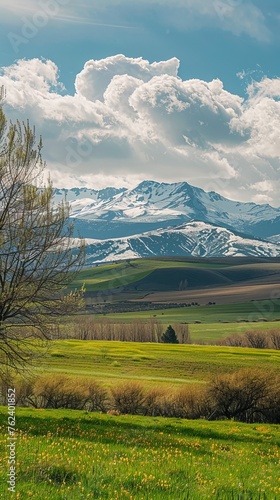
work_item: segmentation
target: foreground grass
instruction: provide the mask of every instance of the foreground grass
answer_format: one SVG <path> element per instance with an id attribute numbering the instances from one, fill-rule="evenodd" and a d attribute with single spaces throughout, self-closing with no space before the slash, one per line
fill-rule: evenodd
<path id="1" fill-rule="evenodd" d="M 121 342 L 103 341 L 89 341 L 67 340 L 52 342 L 46 358 L 42 360 L 41 372 L 58 373 L 65 373 L 74 375 L 91 377 L 109 385 L 126 380 L 141 380 L 150 385 L 158 384 L 171 385 L 181 383 L 203 383 L 217 373 L 230 372 L 246 367 L 258 367 L 267 370 L 279 370 L 280 362 L 280 351 L 243 348 L 208 346 Z"/>
<path id="2" fill-rule="evenodd" d="M 276 500 L 280 494 L 279 467 L 279 427 L 272 425 L 251 425 L 230 422 L 183 421 L 183 420 L 129 416 L 110 416 L 66 410 L 34 410 L 17 408 L 17 492 L 14 498 L 21 499 L 34 498 L 42 500 L 74 500 L 90 498 L 95 499 L 165 500 L 235 499 L 257 499 Z M 4 474 L 0 485 L 1 497 L 5 500 L 11 498 L 6 489 L 7 452 L 6 409 L 0 408 L 0 443 Z"/>

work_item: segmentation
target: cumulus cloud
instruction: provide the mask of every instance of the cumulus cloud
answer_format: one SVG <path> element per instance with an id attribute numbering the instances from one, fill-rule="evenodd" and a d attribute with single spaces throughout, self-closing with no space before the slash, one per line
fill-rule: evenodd
<path id="1" fill-rule="evenodd" d="M 92 101 L 103 99 L 104 93 L 110 83 L 115 75 L 125 75 L 129 74 L 132 77 L 139 79 L 143 82 L 149 81 L 154 76 L 166 74 L 176 76 L 178 75 L 179 61 L 176 57 L 167 61 L 150 63 L 142 58 L 128 58 L 121 54 L 99 60 L 91 60 L 86 63 L 83 69 L 76 78 L 75 86 L 77 93 Z"/>
<path id="2" fill-rule="evenodd" d="M 176 58 L 154 63 L 138 58 L 134 59 L 119 55 L 96 61 L 88 61 L 83 69 L 76 77 L 76 94 L 68 95 L 59 79 L 59 70 L 52 61 L 35 59 L 19 61 L 14 65 L 1 69 L 0 84 L 5 86 L 7 93 L 5 108 L 11 118 L 30 119 L 36 126 L 44 141 L 44 154 L 55 182 L 61 186 L 85 185 L 103 187 L 109 184 L 129 186 L 148 178 L 169 182 L 184 180 L 209 190 L 213 190 L 230 197 L 244 201 L 249 200 L 278 204 L 280 157 L 279 143 L 280 123 L 280 79 L 264 79 L 260 82 L 254 82 L 248 89 L 248 97 L 244 99 L 225 90 L 221 81 L 183 80 L 178 76 L 179 62 Z"/>

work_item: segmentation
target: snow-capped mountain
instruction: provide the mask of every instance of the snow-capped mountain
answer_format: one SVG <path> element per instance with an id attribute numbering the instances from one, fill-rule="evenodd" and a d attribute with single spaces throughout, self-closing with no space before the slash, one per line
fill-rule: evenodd
<path id="1" fill-rule="evenodd" d="M 97 190 L 85 188 L 77 188 L 67 189 L 63 188 L 59 189 L 55 189 L 55 197 L 54 201 L 58 203 L 65 200 L 70 203 L 72 212 L 72 216 L 79 216 L 83 209 L 90 210 L 97 204 L 111 200 L 117 195 L 127 190 L 124 188 L 116 189 L 118 188 L 109 187 L 101 190 Z"/>
<path id="2" fill-rule="evenodd" d="M 151 181 L 144 181 L 133 189 L 121 189 L 109 188 L 99 191 L 86 189 L 56 190 L 56 201 L 65 196 L 72 206 L 71 217 L 75 218 L 75 226 L 81 235 L 88 238 L 97 238 L 104 239 L 129 236 L 172 226 L 176 226 L 194 220 L 217 225 L 256 238 L 268 238 L 280 234 L 280 208 L 274 208 L 269 205 L 258 205 L 254 203 L 242 203 L 227 199 L 214 192 L 206 192 L 199 188 L 194 187 L 185 182 L 170 184 Z"/>
<path id="3" fill-rule="evenodd" d="M 87 263 L 90 264 L 97 262 L 107 262 L 117 260 L 155 256 L 185 256 L 208 257 L 236 256 L 275 257 L 280 256 L 280 245 L 254 239 L 243 238 L 233 232 L 221 227 L 200 222 L 193 221 L 174 227 L 152 231 L 147 233 L 120 238 L 116 238 L 104 240 L 93 240 L 88 242 L 87 253 Z"/>

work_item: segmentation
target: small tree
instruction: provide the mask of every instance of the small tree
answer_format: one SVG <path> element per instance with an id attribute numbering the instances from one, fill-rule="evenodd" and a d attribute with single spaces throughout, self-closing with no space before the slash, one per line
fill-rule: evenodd
<path id="1" fill-rule="evenodd" d="M 171 325 L 170 324 L 162 336 L 162 338 L 161 339 L 163 343 L 169 343 L 178 344 L 179 342 L 177 338 L 175 330 L 173 329 Z"/>
<path id="2" fill-rule="evenodd" d="M 65 202 L 56 206 L 53 201 L 53 187 L 49 181 L 46 187 L 42 187 L 41 177 L 44 166 L 41 156 L 42 145 L 40 140 L 36 142 L 34 130 L 30 128 L 29 123 L 8 124 L 2 109 L 0 96 L 0 365 L 24 366 L 38 351 L 38 342 L 34 344 L 34 339 L 48 340 L 48 328 L 59 315 L 71 312 L 82 306 L 82 294 L 78 292 L 66 293 L 67 286 L 74 278 L 83 263 L 84 248 L 82 243 L 79 249 L 73 249 L 73 226 L 67 223 L 69 216 L 69 207 Z"/>

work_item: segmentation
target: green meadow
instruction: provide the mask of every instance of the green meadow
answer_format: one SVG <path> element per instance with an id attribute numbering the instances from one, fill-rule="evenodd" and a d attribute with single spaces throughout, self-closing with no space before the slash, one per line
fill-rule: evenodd
<path id="1" fill-rule="evenodd" d="M 186 269 L 198 268 L 203 269 L 218 269 L 224 267 L 224 264 L 204 262 L 199 262 L 183 259 L 141 259 L 117 262 L 82 270 L 72 285 L 72 288 L 80 288 L 85 282 L 87 292 L 112 289 L 125 286 L 140 280 L 144 278 L 156 270 L 177 269 L 175 268 Z"/>
<path id="2" fill-rule="evenodd" d="M 207 324 L 210 323 L 224 322 L 228 323 L 237 322 L 242 322 L 251 323 L 263 319 L 267 322 L 280 321 L 280 300 L 272 305 L 268 299 L 263 301 L 253 301 L 245 303 L 239 303 L 204 306 L 182 307 L 167 309 L 160 308 L 155 310 L 106 314 L 107 318 L 120 322 L 131 322 L 137 319 L 147 320 L 152 317 L 164 323 L 181 322 L 191 323 L 196 321 Z"/>
<path id="3" fill-rule="evenodd" d="M 199 500 L 203 499 L 238 500 L 277 500 L 280 495 L 279 468 L 279 427 L 275 425 L 256 425 L 242 424 L 230 421 L 216 422 L 176 420 L 178 419 L 103 415 L 67 410 L 45 410 L 17 409 L 17 482 L 16 493 L 12 496 L 7 490 L 5 468 L 7 471 L 7 417 L 5 408 L 0 409 L 0 434 L 1 456 L 3 474 L 0 486 L 2 500 L 18 499 L 61 500 L 96 499 L 123 500 Z"/>
<path id="4" fill-rule="evenodd" d="M 280 328 L 280 323 L 271 321 L 273 322 L 251 322 L 245 323 L 241 322 L 237 323 L 222 323 L 190 324 L 189 329 L 192 341 L 194 342 L 202 342 L 211 343 L 211 342 L 228 336 L 234 334 L 243 334 L 247 331 L 255 330 L 267 332 L 271 330 Z"/>
<path id="5" fill-rule="evenodd" d="M 87 377 L 91 377 L 108 385 L 127 380 L 143 381 L 149 385 L 161 384 L 166 385 L 185 383 L 203 383 L 216 374 L 223 372 L 231 372 L 241 368 L 258 367 L 267 370 L 278 370 L 280 366 L 280 351 L 265 349 L 189 345 L 178 345 L 147 343 L 101 341 L 89 341 L 67 340 L 65 341 L 53 341 L 37 372 L 42 373 L 56 373 Z"/>

